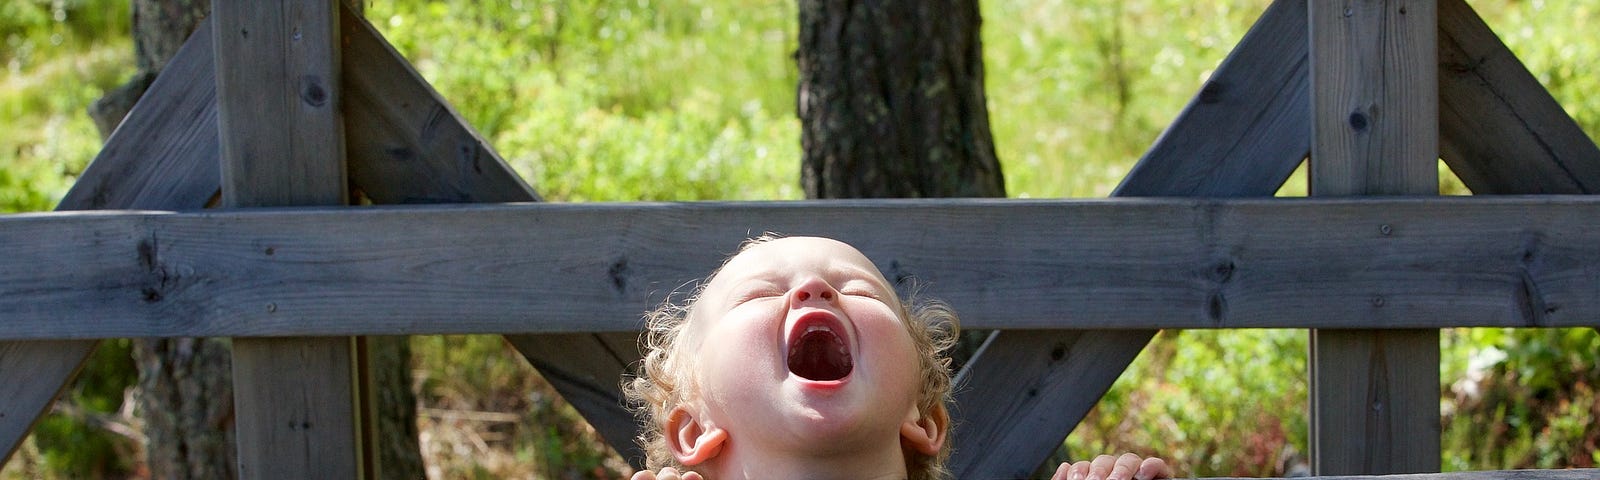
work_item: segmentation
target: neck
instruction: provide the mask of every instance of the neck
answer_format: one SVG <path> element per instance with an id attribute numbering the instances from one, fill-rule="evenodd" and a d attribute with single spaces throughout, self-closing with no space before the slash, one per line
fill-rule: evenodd
<path id="1" fill-rule="evenodd" d="M 811 454 L 763 450 L 751 448 L 737 448 L 733 441 L 722 453 L 705 464 L 692 468 L 710 480 L 762 479 L 785 480 L 859 480 L 863 479 L 904 480 L 908 478 L 903 453 L 899 444 L 887 448 Z"/>

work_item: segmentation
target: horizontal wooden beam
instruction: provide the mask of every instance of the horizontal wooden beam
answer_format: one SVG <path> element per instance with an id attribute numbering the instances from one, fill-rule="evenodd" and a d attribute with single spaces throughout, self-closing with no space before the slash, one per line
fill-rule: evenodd
<path id="1" fill-rule="evenodd" d="M 1388 475 L 1330 476 L 1322 476 L 1304 477 L 1304 480 L 1592 480 L 1600 477 L 1600 469 L 1569 469 L 1563 470 L 1541 469 L 1529 469 L 1526 470 L 1476 471 Z M 1247 480 L 1243 478 L 1230 478 L 1217 477 L 1209 480 Z"/>
<path id="2" fill-rule="evenodd" d="M 960 200 L 876 200 L 747 203 L 617 204 L 551 204 L 227 210 L 191 213 L 119 212 L 20 214 L 0 219 L 0 339 L 481 333 L 547 333 L 636 330 L 641 313 L 715 266 L 746 237 L 764 232 L 832 236 L 857 245 L 897 282 L 916 278 L 926 294 L 957 306 L 966 326 L 980 328 L 1436 328 L 1460 326 L 1594 326 L 1600 315 L 1600 199 L 1578 195 L 1494 198 L 1274 200 L 1119 199 L 1078 201 Z"/>

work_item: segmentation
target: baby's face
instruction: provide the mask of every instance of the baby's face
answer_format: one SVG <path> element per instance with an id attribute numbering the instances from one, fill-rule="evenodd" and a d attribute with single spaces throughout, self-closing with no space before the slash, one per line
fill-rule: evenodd
<path id="1" fill-rule="evenodd" d="M 916 419 L 920 379 L 917 351 L 904 322 L 898 297 L 876 267 L 860 252 L 841 242 L 823 238 L 791 237 L 756 245 L 734 257 L 710 282 L 691 312 L 687 346 L 695 359 L 700 403 L 708 420 L 728 431 L 733 442 L 768 441 L 789 447 L 850 449 L 858 442 L 898 442 L 900 423 Z"/>

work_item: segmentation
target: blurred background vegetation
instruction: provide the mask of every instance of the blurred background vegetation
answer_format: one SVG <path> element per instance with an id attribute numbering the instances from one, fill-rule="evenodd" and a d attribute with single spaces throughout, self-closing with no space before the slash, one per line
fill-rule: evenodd
<path id="1" fill-rule="evenodd" d="M 502 0 L 463 4 L 414 0 L 371 2 L 366 15 L 538 191 L 551 201 L 605 201 L 799 198 L 799 127 L 794 115 L 796 5 L 788 0 Z M 984 48 L 992 125 L 1009 192 L 1016 197 L 1102 197 L 1110 191 L 1259 15 L 1268 0 L 983 0 Z M 1298 330 L 1164 331 L 1066 442 L 1077 455 L 1126 450 L 1167 457 L 1185 475 L 1283 475 L 1305 460 L 1306 444 L 1306 333 Z M 0 116 L 0 212 L 42 211 L 52 208 L 101 146 L 86 105 L 133 73 L 127 0 L 8 0 L 0 5 Z M 1442 334 L 1443 465 L 1446 470 L 1584 466 L 1600 463 L 1599 337 L 1593 329 L 1458 329 Z M 619 478 L 628 469 L 498 336 L 414 337 L 423 450 L 434 478 Z M 141 436 L 127 397 L 134 373 L 125 342 L 104 342 L 89 368 L 102 374 L 81 378 L 0 475 L 6 478 L 139 477 Z M 1471 2 L 1592 137 L 1600 130 L 1600 78 L 1586 68 L 1600 55 L 1600 43 L 1593 40 L 1600 0 L 1496 0 Z M 1447 171 L 1440 182 L 1445 193 L 1466 193 Z M 1296 176 L 1281 194 L 1303 195 L 1304 179 Z"/>

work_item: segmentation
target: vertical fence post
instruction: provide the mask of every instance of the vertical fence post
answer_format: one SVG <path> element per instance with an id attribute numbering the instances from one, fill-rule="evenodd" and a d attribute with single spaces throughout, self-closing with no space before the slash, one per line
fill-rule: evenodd
<path id="1" fill-rule="evenodd" d="M 1312 115 L 1311 193 L 1318 196 L 1380 195 L 1437 195 L 1438 175 L 1437 0 L 1309 0 Z M 1438 330 L 1312 330 L 1310 342 L 1312 461 L 1315 475 L 1339 475 L 1435 472 L 1439 470 L 1439 337 Z M 1371 315 L 1385 317 L 1404 315 L 1404 306 L 1390 300 L 1379 285 L 1363 299 Z M 1376 236 L 1405 236 L 1405 227 L 1374 218 L 1370 234 Z"/>
<path id="2" fill-rule="evenodd" d="M 222 202 L 225 207 L 343 205 L 347 203 L 346 170 L 342 120 L 338 7 L 336 0 L 215 0 L 213 10 L 221 148 Z M 309 338 L 238 338 L 233 341 L 235 398 L 240 478 L 360 478 L 366 468 L 360 434 L 358 384 L 355 338 L 343 337 Z M 268 244 L 256 255 L 292 255 L 297 252 L 277 252 Z M 253 306 L 272 313 L 281 306 L 269 303 Z"/>

